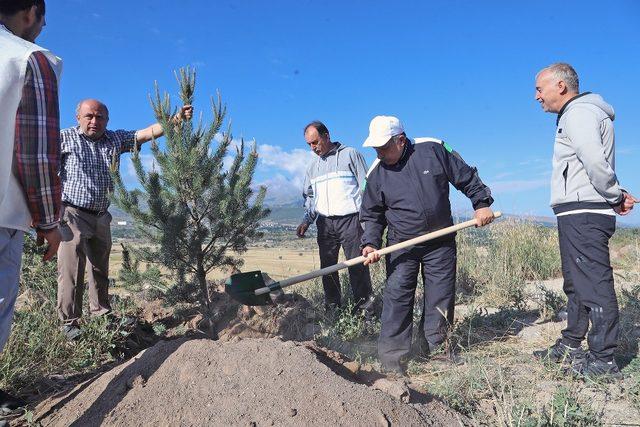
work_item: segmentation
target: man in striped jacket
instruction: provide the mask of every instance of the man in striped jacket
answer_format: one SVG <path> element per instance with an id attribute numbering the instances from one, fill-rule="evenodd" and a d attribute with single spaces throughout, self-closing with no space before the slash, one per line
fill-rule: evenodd
<path id="1" fill-rule="evenodd" d="M 363 156 L 357 151 L 338 142 L 332 142 L 327 127 L 319 121 L 313 121 L 304 128 L 305 140 L 317 157 L 308 165 L 303 186 L 303 197 L 305 201 L 305 214 L 302 222 L 297 229 L 297 237 L 304 237 L 309 225 L 315 222 L 318 230 L 317 239 L 322 268 L 336 264 L 341 245 L 347 259 L 360 256 L 360 242 L 363 231 L 358 216 L 362 199 L 362 187 L 366 173 L 366 166 Z M 372 289 L 368 267 L 361 264 L 349 268 L 349 276 L 354 302 L 353 312 L 362 312 L 367 317 L 371 317 L 373 309 Z M 341 306 L 341 290 L 338 272 L 322 277 L 326 309 L 330 311 Z"/>

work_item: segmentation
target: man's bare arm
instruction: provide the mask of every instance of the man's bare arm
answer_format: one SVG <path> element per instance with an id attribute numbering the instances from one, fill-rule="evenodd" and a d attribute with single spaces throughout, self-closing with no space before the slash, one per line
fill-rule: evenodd
<path id="1" fill-rule="evenodd" d="M 138 130 L 136 133 L 136 143 L 141 144 L 147 142 L 155 138 L 161 137 L 164 133 L 164 129 L 162 127 L 158 122 L 143 129 Z M 184 105 L 176 115 L 172 118 L 172 122 L 175 124 L 181 123 L 180 122 L 185 119 L 191 119 L 193 112 L 193 107 L 190 105 Z"/>

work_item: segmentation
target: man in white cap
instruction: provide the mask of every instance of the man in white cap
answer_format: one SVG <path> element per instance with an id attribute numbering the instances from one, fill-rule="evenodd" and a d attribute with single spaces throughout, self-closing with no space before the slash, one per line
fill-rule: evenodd
<path id="1" fill-rule="evenodd" d="M 391 116 L 377 116 L 370 123 L 369 136 L 362 146 L 375 148 L 377 159 L 369 170 L 360 214 L 364 227 L 361 253 L 369 258 L 365 264 L 379 261 L 380 257 L 376 251 L 382 247 L 383 230 L 387 227 L 387 245 L 395 244 L 453 224 L 449 199 L 449 182 L 471 199 L 478 225 L 483 226 L 494 220 L 490 206 L 493 202 L 489 188 L 482 183 L 475 168 L 471 167 L 443 141 L 432 138 L 408 139 L 400 120 Z M 386 256 L 387 281 L 383 296 L 382 323 L 377 352 L 385 370 L 403 374 L 405 358 L 410 354 L 413 320 L 413 310 L 418 272 L 422 270 L 424 286 L 424 306 L 421 325 L 428 349 L 422 348 L 422 352 L 441 353 L 448 326 L 453 323 L 456 271 L 456 242 L 453 234 Z M 447 357 L 454 358 L 450 352 Z"/>

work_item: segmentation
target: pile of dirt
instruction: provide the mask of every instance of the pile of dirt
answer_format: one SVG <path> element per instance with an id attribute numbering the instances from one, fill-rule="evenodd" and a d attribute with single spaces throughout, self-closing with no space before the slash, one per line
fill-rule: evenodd
<path id="1" fill-rule="evenodd" d="M 224 282 L 211 283 L 214 297 L 207 315 L 204 315 L 202 309 L 195 305 L 176 313 L 173 308 L 166 307 L 161 300 L 147 301 L 141 304 L 140 319 L 147 324 L 161 324 L 165 326 L 167 338 L 183 335 L 185 330 L 205 335 L 216 340 L 227 341 L 248 338 L 263 338 L 280 337 L 285 340 L 307 341 L 313 339 L 318 330 L 318 316 L 307 299 L 296 293 L 280 294 L 271 305 L 254 307 L 241 305 L 224 292 Z"/>
<path id="2" fill-rule="evenodd" d="M 225 322 L 218 322 L 218 338 L 223 341 L 230 341 L 247 338 L 263 338 L 280 337 L 285 340 L 305 341 L 312 339 L 317 331 L 316 323 L 317 315 L 308 301 L 298 294 L 293 293 L 280 296 L 277 304 L 265 306 L 239 306 L 232 315 L 231 319 Z"/>
<path id="3" fill-rule="evenodd" d="M 419 403 L 406 403 L 372 387 L 348 380 L 321 361 L 318 353 L 303 344 L 277 339 L 245 339 L 225 342 L 206 339 L 182 339 L 160 342 L 119 366 L 65 393 L 42 402 L 34 411 L 34 420 L 44 425 L 74 425 L 83 426 L 106 425 L 343 425 L 363 426 L 388 425 L 452 425 L 466 422 L 439 402 L 428 398 Z"/>

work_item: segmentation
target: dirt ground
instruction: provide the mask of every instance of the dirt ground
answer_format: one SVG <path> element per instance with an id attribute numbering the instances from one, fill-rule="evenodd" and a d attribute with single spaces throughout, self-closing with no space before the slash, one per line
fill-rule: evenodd
<path id="1" fill-rule="evenodd" d="M 36 409 L 35 421 L 45 426 L 147 425 L 237 425 L 260 426 L 283 425 L 340 425 L 361 426 L 458 425 L 465 421 L 437 401 L 414 392 L 413 403 L 404 403 L 386 393 L 339 374 L 321 361 L 317 353 L 304 344 L 272 338 L 248 338 L 231 342 L 183 338 L 161 342 L 107 373 L 79 385 L 71 391 L 43 402 Z"/>
<path id="2" fill-rule="evenodd" d="M 172 312 L 159 304 L 147 303 L 140 317 L 150 323 L 166 322 L 166 327 L 192 331 L 189 335 L 160 342 L 114 368 L 38 404 L 33 413 L 33 422 L 46 426 L 141 425 L 351 425 L 355 426 L 426 425 L 472 425 L 472 420 L 454 411 L 427 393 L 434 377 L 447 372 L 464 378 L 467 370 L 492 368 L 472 361 L 482 352 L 492 354 L 493 346 L 501 348 L 494 353 L 502 357 L 495 363 L 521 366 L 527 380 L 539 384 L 531 397 L 542 406 L 552 400 L 554 387 L 543 385 L 549 375 L 540 363 L 532 363 L 531 350 L 549 345 L 558 335 L 565 322 L 543 322 L 530 312 L 523 312 L 522 318 L 514 318 L 512 327 L 500 337 L 492 337 L 470 357 L 465 366 L 444 368 L 416 362 L 407 379 L 400 380 L 382 375 L 366 362 L 368 354 L 360 354 L 363 365 L 343 354 L 330 350 L 311 340 L 318 336 L 318 314 L 303 297 L 294 293 L 287 294 L 277 305 L 266 307 L 246 307 L 234 302 L 219 287 L 213 316 L 206 320 L 196 313 L 177 324 Z M 640 419 L 640 412 L 621 397 L 627 386 L 624 382 L 596 389 L 586 386 L 579 388 L 579 395 L 591 401 L 605 423 L 630 425 L 630 421 Z M 282 265 L 284 277 L 313 269 L 313 254 L 289 249 L 285 254 L 257 248 L 247 263 L 277 274 L 276 265 Z M 500 414 L 496 398 L 478 402 L 478 408 L 493 420 Z M 557 291 L 561 289 L 562 280 L 554 279 L 542 283 L 546 288 Z M 363 351 L 368 346 L 359 340 L 351 350 Z M 469 307 L 457 306 L 460 319 Z M 487 312 L 486 321 L 500 313 Z M 337 348 L 353 357 L 356 352 Z M 375 337 L 371 337 L 371 349 L 375 350 Z"/>
<path id="3" fill-rule="evenodd" d="M 469 425 L 470 421 L 403 380 L 388 378 L 367 365 L 363 366 L 341 354 L 321 347 L 312 341 L 315 333 L 316 315 L 306 300 L 297 294 L 284 295 L 277 305 L 265 307 L 248 307 L 237 304 L 224 293 L 219 293 L 214 318 L 207 322 L 196 314 L 184 324 L 193 332 L 189 336 L 160 342 L 114 368 L 40 403 L 33 412 L 33 421 L 45 426 L 142 425 L 339 425 L 362 426 L 419 425 Z M 155 322 L 170 321 L 170 313 L 157 304 L 149 304 L 141 315 L 144 320 Z"/>

